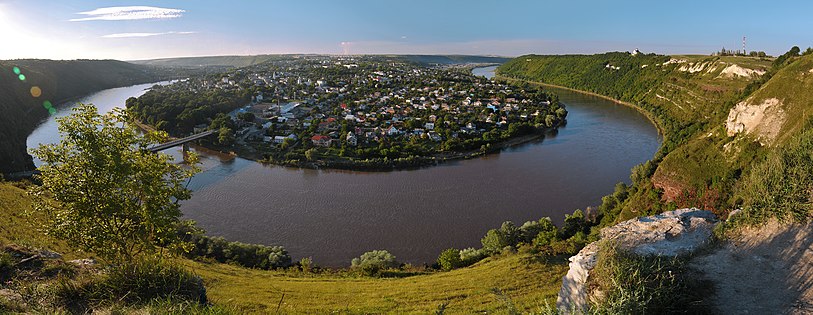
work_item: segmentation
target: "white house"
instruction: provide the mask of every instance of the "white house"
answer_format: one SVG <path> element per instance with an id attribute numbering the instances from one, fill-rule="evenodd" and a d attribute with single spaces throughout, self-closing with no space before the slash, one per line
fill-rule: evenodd
<path id="1" fill-rule="evenodd" d="M 346 138 L 347 143 L 352 146 L 357 146 L 357 138 L 355 134 L 351 131 L 352 132 L 348 132 Z"/>
<path id="2" fill-rule="evenodd" d="M 391 136 L 400 134 L 400 130 L 398 130 L 395 126 L 391 126 L 387 131 L 387 134 Z"/>

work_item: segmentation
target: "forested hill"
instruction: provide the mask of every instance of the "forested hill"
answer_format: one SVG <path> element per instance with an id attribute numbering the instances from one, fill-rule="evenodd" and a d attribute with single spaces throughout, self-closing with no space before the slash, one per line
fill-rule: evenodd
<path id="1" fill-rule="evenodd" d="M 150 67 L 112 60 L 82 60 L 62 61 L 29 59 L 0 61 L 0 136 L 0 173 L 10 173 L 30 170 L 34 167 L 26 149 L 26 140 L 28 136 L 39 123 L 48 116 L 48 111 L 42 104 L 47 101 L 54 105 L 101 90 L 110 88 L 157 81 L 169 77 L 170 73 Z M 38 87 L 41 94 L 35 97 L 38 92 L 34 87 Z M 20 75 L 24 76 L 22 81 Z"/>
<path id="2" fill-rule="evenodd" d="M 813 133 L 813 122 L 810 118 L 813 81 L 813 50 L 800 54 L 798 46 L 780 57 L 635 55 L 621 52 L 590 55 L 546 56 L 530 55 L 516 58 L 498 67 L 498 77 L 544 83 L 593 92 L 631 103 L 643 110 L 657 121 L 665 135 L 664 145 L 651 161 L 633 169 L 631 194 L 604 210 L 606 224 L 641 215 L 658 213 L 675 208 L 696 207 L 713 210 L 724 217 L 730 209 L 743 208 L 750 213 L 778 213 L 785 210 L 777 206 L 760 210 L 765 199 L 785 201 L 791 209 L 810 207 L 802 198 L 787 201 L 790 191 L 809 197 L 810 182 L 807 175 L 801 177 L 793 174 L 808 174 L 813 167 L 804 138 Z M 759 183 L 790 183 L 787 189 L 758 190 Z"/>
<path id="3" fill-rule="evenodd" d="M 771 65 L 771 59 L 727 56 L 669 56 L 650 54 L 631 54 L 623 51 L 592 55 L 570 55 L 548 56 L 531 55 L 518 57 L 497 68 L 500 75 L 563 86 L 592 92 L 636 104 L 662 119 L 663 128 L 681 129 L 695 123 L 721 119 L 728 114 L 728 109 L 746 86 L 768 70 Z"/>

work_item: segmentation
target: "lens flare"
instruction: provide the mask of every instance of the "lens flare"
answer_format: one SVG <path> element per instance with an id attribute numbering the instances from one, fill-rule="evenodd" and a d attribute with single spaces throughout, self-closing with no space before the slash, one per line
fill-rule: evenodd
<path id="1" fill-rule="evenodd" d="M 14 68 L 13 66 L 13 71 L 15 74 L 16 75 L 20 75 L 21 73 L 21 72 L 20 68 L 15 66 Z"/>
<path id="2" fill-rule="evenodd" d="M 41 96 L 42 95 L 42 91 L 40 87 L 36 86 L 34 86 L 30 88 L 30 92 L 33 97 L 37 98 Z"/>
<path id="3" fill-rule="evenodd" d="M 25 81 L 26 79 L 25 75 L 23 74 L 19 74 L 18 78 L 19 78 L 20 81 Z"/>
<path id="4" fill-rule="evenodd" d="M 56 109 L 55 109 L 50 101 L 47 100 L 43 102 L 43 107 L 48 111 L 50 115 L 52 115 L 56 114 Z"/>

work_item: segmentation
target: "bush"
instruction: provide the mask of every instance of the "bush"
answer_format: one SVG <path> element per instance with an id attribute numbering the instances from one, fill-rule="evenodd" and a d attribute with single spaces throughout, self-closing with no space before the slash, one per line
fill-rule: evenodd
<path id="1" fill-rule="evenodd" d="M 94 306 L 122 302 L 127 304 L 142 305 L 158 299 L 170 299 L 180 301 L 189 301 L 204 304 L 208 301 L 202 279 L 177 265 L 151 258 L 135 260 L 113 268 L 106 274 L 96 277 L 77 280 L 71 280 L 63 278 L 58 282 L 55 291 L 55 295 L 60 303 L 73 310 L 86 311 Z"/>
<path id="2" fill-rule="evenodd" d="M 536 238 L 540 233 L 552 232 L 557 233 L 557 229 L 548 216 L 537 221 L 529 221 L 524 223 L 520 228 L 521 235 L 521 239 L 527 244 L 531 244 Z"/>
<path id="3" fill-rule="evenodd" d="M 193 235 L 190 242 L 195 245 L 193 249 L 186 253 L 186 256 L 190 258 L 201 257 L 213 258 L 219 262 L 227 263 L 231 263 L 250 268 L 271 269 L 287 267 L 291 265 L 292 260 L 286 249 L 281 246 L 268 246 L 253 244 L 247 244 L 239 242 L 229 242 L 221 237 L 209 237 L 201 235 Z"/>
<path id="4" fill-rule="evenodd" d="M 710 286 L 702 283 L 690 273 L 683 259 L 655 256 L 643 257 L 620 250 L 610 244 L 605 243 L 601 246 L 597 263 L 590 275 L 589 286 L 603 293 L 603 298 L 591 306 L 591 313 L 604 314 L 661 314 L 680 313 L 699 314 L 710 313 L 707 305 L 703 302 L 703 298 L 713 293 Z"/>
<path id="5" fill-rule="evenodd" d="M 398 263 L 395 256 L 385 250 L 374 250 L 369 252 L 364 253 L 360 257 L 352 259 L 351 264 L 351 268 L 359 270 L 368 275 L 374 275 L 385 269 L 394 268 L 398 267 Z"/>
<path id="6" fill-rule="evenodd" d="M 776 217 L 782 219 L 792 219 L 803 222 L 809 219 L 813 213 L 813 161 L 813 130 L 809 130 L 791 141 L 786 145 L 771 152 L 765 161 L 755 166 L 745 179 L 739 193 L 744 202 L 744 218 L 752 223 L 758 223 L 769 217 Z"/>
<path id="7" fill-rule="evenodd" d="M 441 269 L 445 271 L 449 271 L 463 266 L 463 262 L 460 256 L 460 250 L 452 248 L 448 249 L 443 251 L 439 256 L 437 260 L 438 264 L 440 265 Z"/>
<path id="8" fill-rule="evenodd" d="M 489 230 L 481 241 L 483 252 L 487 255 L 492 255 L 501 252 L 503 248 L 510 246 L 515 246 L 521 241 L 521 234 L 520 229 L 515 226 L 511 221 L 506 221 L 501 225 L 500 229 L 495 229 Z"/>
<path id="9" fill-rule="evenodd" d="M 0 281 L 5 282 L 9 278 L 10 278 L 14 270 L 15 262 L 13 258 L 8 252 L 2 251 L 0 254 Z"/>
<path id="10" fill-rule="evenodd" d="M 477 249 L 471 248 L 467 248 L 460 251 L 459 255 L 463 266 L 468 266 L 473 264 L 482 260 L 485 256 L 482 251 Z"/>

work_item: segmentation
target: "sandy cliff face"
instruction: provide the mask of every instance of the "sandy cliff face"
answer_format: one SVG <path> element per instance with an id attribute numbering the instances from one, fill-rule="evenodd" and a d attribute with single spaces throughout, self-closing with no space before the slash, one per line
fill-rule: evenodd
<path id="1" fill-rule="evenodd" d="M 777 138 L 786 119 L 786 115 L 782 105 L 782 101 L 776 98 L 769 98 L 757 104 L 751 98 L 738 104 L 730 111 L 725 125 L 728 136 L 733 136 L 740 133 L 743 133 L 754 136 L 761 144 L 766 145 L 770 144 Z"/>

